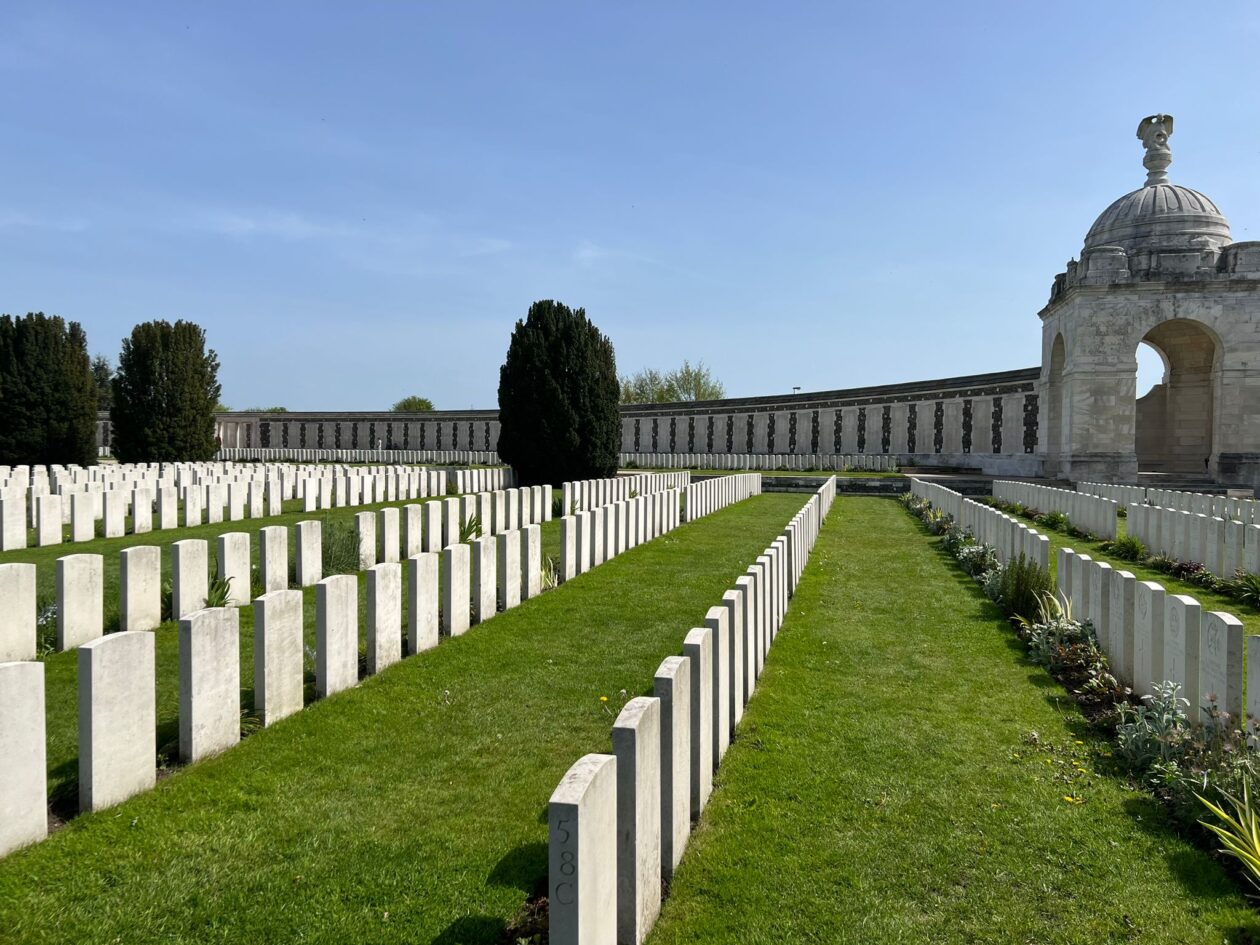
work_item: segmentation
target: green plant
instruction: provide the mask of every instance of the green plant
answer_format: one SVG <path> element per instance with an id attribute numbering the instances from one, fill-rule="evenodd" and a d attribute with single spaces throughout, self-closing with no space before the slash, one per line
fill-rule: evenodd
<path id="1" fill-rule="evenodd" d="M 621 439 L 621 424 L 618 404 L 620 392 L 612 343 L 586 316 L 584 309 L 572 309 L 558 302 L 547 300 L 533 303 L 525 319 L 516 323 L 501 372 L 498 392 L 500 432 L 498 450 L 503 459 L 514 468 L 519 484 L 525 486 L 615 475 Z"/>
<path id="2" fill-rule="evenodd" d="M 1042 514 L 1034 519 L 1035 523 L 1041 527 L 1058 531 L 1067 531 L 1071 526 L 1070 520 L 1066 514 L 1058 511 L 1050 511 Z"/>
<path id="3" fill-rule="evenodd" d="M 42 595 L 37 602 L 36 611 L 36 626 L 37 652 L 41 657 L 56 652 L 57 644 L 57 603 L 54 595 Z"/>
<path id="4" fill-rule="evenodd" d="M 474 514 L 467 519 L 461 526 L 459 532 L 459 543 L 471 543 L 482 536 L 482 524 L 478 515 Z"/>
<path id="5" fill-rule="evenodd" d="M 164 580 L 161 586 L 160 597 L 160 604 L 161 620 L 166 621 L 174 619 L 173 590 L 172 582 L 169 580 Z"/>
<path id="6" fill-rule="evenodd" d="M 541 591 L 548 591 L 557 588 L 560 584 L 560 580 L 559 569 L 553 556 L 546 556 L 542 564 L 541 583 Z"/>
<path id="7" fill-rule="evenodd" d="M 324 575 L 353 574 L 360 570 L 360 551 L 358 534 L 353 522 L 346 519 L 334 522 L 326 521 L 322 528 L 322 568 Z"/>
<path id="8" fill-rule="evenodd" d="M 1155 762 L 1177 761 L 1183 754 L 1191 733 L 1186 712 L 1190 702 L 1179 695 L 1180 685 L 1169 680 L 1153 686 L 1154 694 L 1143 697 L 1138 705 L 1121 704 L 1118 709 L 1120 721 L 1116 729 L 1117 753 L 1140 774 L 1145 774 Z"/>
<path id="9" fill-rule="evenodd" d="M 1225 800 L 1233 810 L 1232 814 L 1198 794 L 1197 798 L 1221 823 L 1199 820 L 1200 824 L 1216 835 L 1222 841 L 1222 852 L 1239 860 L 1253 885 L 1260 887 L 1260 819 L 1251 805 L 1248 785 L 1244 781 L 1242 799 L 1221 791 Z"/>
<path id="10" fill-rule="evenodd" d="M 1260 575 L 1252 574 L 1240 569 L 1236 573 L 1234 579 L 1227 584 L 1228 593 L 1239 601 L 1256 609 L 1260 609 Z"/>
<path id="11" fill-rule="evenodd" d="M 1146 558 L 1146 549 L 1140 540 L 1133 536 L 1125 535 L 1108 542 L 1103 543 L 1103 550 L 1121 560 L 1137 562 Z"/>
<path id="12" fill-rule="evenodd" d="M 204 607 L 209 608 L 219 608 L 228 606 L 232 596 L 231 585 L 231 578 L 217 576 L 210 580 Z"/>
<path id="13" fill-rule="evenodd" d="M 959 548 L 956 553 L 956 557 L 960 565 L 967 574 L 974 578 L 979 579 L 987 572 L 996 568 L 998 564 L 995 547 L 987 544 L 970 544 Z"/>
<path id="14" fill-rule="evenodd" d="M 1032 559 L 1021 554 L 1003 569 L 1001 579 L 1000 602 L 1008 615 L 1017 618 L 1030 618 L 1041 610 L 1043 596 L 1053 595 L 1054 586 L 1048 571 L 1042 568 Z"/>

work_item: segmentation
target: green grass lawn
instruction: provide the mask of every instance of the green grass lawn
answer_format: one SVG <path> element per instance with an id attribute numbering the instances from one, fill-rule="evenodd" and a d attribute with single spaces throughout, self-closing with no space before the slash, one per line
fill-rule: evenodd
<path id="1" fill-rule="evenodd" d="M 664 657 L 681 652 L 682 640 L 804 503 L 800 495 L 763 495 L 712 514 L 632 551 L 520 607 L 246 739 L 221 756 L 181 769 L 149 792 L 113 809 L 76 818 L 49 840 L 0 861 L 0 940 L 6 942 L 238 943 L 243 942 L 412 943 L 497 943 L 526 900 L 547 888 L 546 801 L 570 764 L 586 752 L 609 750 L 612 719 L 625 698 L 651 693 L 655 669 Z"/>
<path id="2" fill-rule="evenodd" d="M 55 813 L 64 818 L 77 811 L 78 772 L 77 653 L 72 650 L 40 657 L 46 666 L 46 703 L 49 791 Z M 166 621 L 155 632 L 156 656 L 158 747 L 164 764 L 178 764 L 178 621 Z M 330 523 L 351 521 L 358 512 L 375 511 L 398 502 L 307 513 L 290 513 L 276 517 L 182 529 L 181 537 L 210 541 L 210 571 L 214 571 L 216 535 L 241 530 L 251 535 L 251 561 L 256 569 L 259 563 L 259 530 L 266 525 L 292 525 L 299 521 L 316 520 L 323 522 L 326 541 Z M 82 543 L 104 556 L 106 632 L 118 629 L 118 592 L 119 550 L 132 545 L 159 544 L 163 549 L 162 562 L 164 580 L 170 577 L 170 541 L 156 542 L 144 535 Z M 242 708 L 247 715 L 253 712 L 253 649 L 254 615 L 252 606 L 239 607 Z M 48 597 L 54 595 L 55 559 L 66 551 L 52 548 L 5 555 L 37 563 L 38 594 Z M 304 627 L 307 647 L 314 651 L 316 631 L 316 590 L 312 587 L 304 588 Z M 542 555 L 558 559 L 560 551 L 559 521 L 542 523 L 541 533 Z M 358 571 L 359 587 L 360 651 L 366 654 L 367 576 Z M 314 698 L 314 662 L 307 657 L 307 701 Z M 402 598 L 404 602 L 404 630 L 409 579 L 405 562 L 402 569 Z M 290 561 L 296 552 L 296 533 L 290 530 Z"/>
<path id="3" fill-rule="evenodd" d="M 913 519 L 892 500 L 839 497 L 822 532 L 737 738 L 720 769 L 717 788 L 688 849 L 650 944 L 779 943 L 1238 943 L 1258 940 L 1260 923 L 1235 882 L 1214 859 L 1175 833 L 1158 802 L 1128 788 L 1060 686 L 1031 662 L 997 610 Z"/>

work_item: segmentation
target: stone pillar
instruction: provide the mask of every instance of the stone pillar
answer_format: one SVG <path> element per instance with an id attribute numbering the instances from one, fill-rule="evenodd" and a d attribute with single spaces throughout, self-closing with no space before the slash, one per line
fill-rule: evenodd
<path id="1" fill-rule="evenodd" d="M 179 742 L 181 760 L 190 763 L 229 748 L 240 741 L 240 660 L 239 611 L 234 607 L 202 609 L 181 619 L 179 625 Z"/>
<path id="2" fill-rule="evenodd" d="M 304 616 L 303 595 L 301 591 L 284 589 L 266 593 L 254 600 L 254 710 L 264 727 L 303 709 L 304 667 Z"/>

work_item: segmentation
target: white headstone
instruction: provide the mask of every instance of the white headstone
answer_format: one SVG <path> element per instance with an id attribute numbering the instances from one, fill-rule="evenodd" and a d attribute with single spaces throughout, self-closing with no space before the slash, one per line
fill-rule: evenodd
<path id="1" fill-rule="evenodd" d="M 79 799 L 81 811 L 92 811 L 110 807 L 154 786 L 156 778 L 155 636 L 151 632 L 133 631 L 114 633 L 83 644 L 78 650 L 77 659 L 79 693 L 78 706 Z"/>
<path id="2" fill-rule="evenodd" d="M 255 712 L 263 725 L 267 726 L 302 709 L 304 680 L 304 605 L 302 591 L 294 589 L 271 591 L 253 600 L 254 618 L 254 698 Z"/>
<path id="3" fill-rule="evenodd" d="M 235 745 L 240 740 L 240 660 L 239 611 L 234 607 L 202 609 L 181 619 L 179 625 L 179 739 L 181 760 L 191 763 Z"/>
<path id="4" fill-rule="evenodd" d="M 336 575 L 322 579 L 316 586 L 316 692 L 319 697 L 324 698 L 356 685 L 358 680 L 358 588 L 357 577 L 353 575 Z"/>

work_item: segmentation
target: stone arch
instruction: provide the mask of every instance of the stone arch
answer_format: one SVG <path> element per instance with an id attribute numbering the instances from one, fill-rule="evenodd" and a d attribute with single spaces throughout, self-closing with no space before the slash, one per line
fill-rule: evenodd
<path id="1" fill-rule="evenodd" d="M 1159 353 L 1165 364 L 1164 380 L 1136 401 L 1135 448 L 1139 470 L 1202 475 L 1210 475 L 1215 471 L 1217 446 L 1216 428 L 1219 412 L 1219 397 L 1222 344 L 1215 332 L 1204 323 L 1191 319 L 1177 318 L 1159 322 L 1140 339 Z"/>
<path id="2" fill-rule="evenodd" d="M 1046 431 L 1047 453 L 1051 464 L 1057 464 L 1065 443 L 1069 441 L 1064 429 L 1067 422 L 1067 412 L 1064 408 L 1065 393 L 1063 379 L 1066 361 L 1066 345 L 1063 334 L 1059 332 L 1052 343 L 1046 393 L 1047 398 Z"/>

